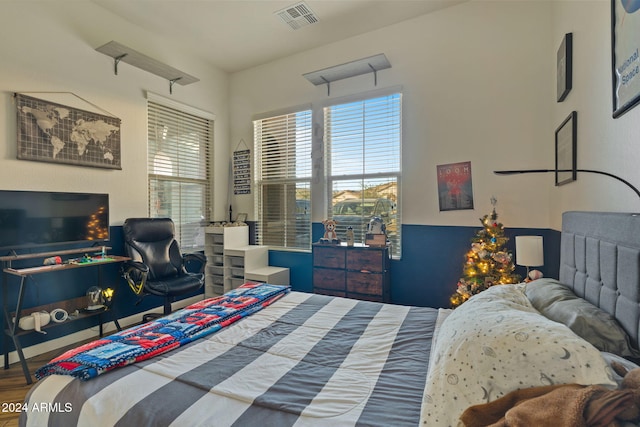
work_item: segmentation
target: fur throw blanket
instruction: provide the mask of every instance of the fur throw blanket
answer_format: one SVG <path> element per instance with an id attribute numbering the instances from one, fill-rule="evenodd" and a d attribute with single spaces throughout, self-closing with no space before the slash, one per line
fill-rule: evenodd
<path id="1" fill-rule="evenodd" d="M 460 418 L 466 427 L 528 427 L 532 426 L 541 427 L 604 427 L 617 425 L 616 416 L 633 404 L 633 393 L 629 390 L 612 390 L 599 386 L 587 386 L 575 384 L 536 387 L 514 391 L 494 401 L 484 404 L 472 406 L 465 411 Z"/>

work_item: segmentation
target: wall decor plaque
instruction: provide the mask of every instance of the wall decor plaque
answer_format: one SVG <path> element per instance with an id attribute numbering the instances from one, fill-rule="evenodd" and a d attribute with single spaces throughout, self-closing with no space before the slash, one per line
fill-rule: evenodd
<path id="1" fill-rule="evenodd" d="M 251 193 L 251 166 L 250 149 L 233 151 L 233 186 L 235 195 L 245 195 Z"/>

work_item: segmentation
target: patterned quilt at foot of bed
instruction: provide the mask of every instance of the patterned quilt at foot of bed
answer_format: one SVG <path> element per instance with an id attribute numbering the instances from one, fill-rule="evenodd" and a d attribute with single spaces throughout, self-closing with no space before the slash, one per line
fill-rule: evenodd
<path id="1" fill-rule="evenodd" d="M 162 354 L 214 332 L 262 309 L 289 292 L 290 287 L 270 284 L 249 284 L 241 286 L 221 296 L 200 301 L 165 317 L 123 331 L 78 347 L 68 351 L 37 370 L 35 374 L 37 380 L 52 374 L 64 374 L 87 380 L 119 367 L 129 365 Z"/>

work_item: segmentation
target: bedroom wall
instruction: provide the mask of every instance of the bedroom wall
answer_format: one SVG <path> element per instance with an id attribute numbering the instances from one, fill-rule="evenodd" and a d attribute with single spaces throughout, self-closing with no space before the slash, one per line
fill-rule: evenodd
<path id="1" fill-rule="evenodd" d="M 228 151 L 228 74 L 186 55 L 181 47 L 141 30 L 90 2 L 16 2 L 2 2 L 0 13 L 0 26 L 3 36 L 0 40 L 0 145 L 0 188 L 110 193 L 111 225 L 120 225 L 126 217 L 147 215 L 147 180 L 146 176 L 147 122 L 145 90 L 216 114 L 215 145 L 216 170 L 224 171 L 225 180 L 216 180 L 216 196 L 226 199 L 226 178 Z M 93 110 L 105 114 L 104 110 L 121 119 L 122 171 L 16 160 L 16 138 L 15 107 L 12 102 L 14 92 L 36 92 L 32 96 L 61 101 L 64 105 Z M 113 59 L 93 50 L 113 39 L 149 56 L 200 78 L 200 82 L 185 86 L 175 85 L 173 95 L 169 95 L 169 83 L 162 78 L 123 63 L 119 67 L 119 74 L 114 76 Z M 46 94 L 42 92 L 70 92 L 76 95 Z"/>
<path id="2" fill-rule="evenodd" d="M 573 32 L 574 61 L 573 88 L 564 102 L 553 104 L 553 130 L 574 110 L 578 112 L 578 168 L 599 170 L 613 173 L 627 180 L 636 187 L 640 187 L 640 150 L 638 146 L 638 134 L 640 130 L 640 106 L 632 109 L 617 119 L 612 119 L 611 22 L 610 1 L 554 1 L 553 6 L 553 47 L 557 49 L 565 33 Z M 633 212 L 640 212 L 640 200 L 627 186 L 608 177 L 578 173 L 578 181 L 558 188 L 551 192 L 549 215 L 550 226 L 559 230 L 561 222 L 561 213 L 567 210 L 583 210 Z M 519 185 L 523 185 L 524 177 L 517 179 Z M 554 178 L 549 177 L 551 184 Z"/>
<path id="3" fill-rule="evenodd" d="M 348 95 L 374 90 L 373 76 L 365 75 L 333 83 L 329 97 L 325 86 L 314 86 L 301 76 L 305 73 L 384 52 L 393 67 L 378 73 L 378 88 L 401 85 L 403 89 L 403 220 L 404 224 L 461 225 L 478 226 L 478 214 L 491 210 L 490 197 L 496 196 L 503 221 L 510 226 L 548 227 L 548 188 L 545 177 L 530 176 L 527 188 L 509 178 L 493 175 L 492 170 L 522 168 L 552 159 L 553 134 L 550 128 L 550 105 L 554 99 L 554 81 L 550 70 L 555 57 L 555 48 L 551 48 L 551 4 L 547 2 L 502 2 L 472 1 L 395 25 L 231 75 L 231 144 L 233 148 L 242 139 L 252 141 L 252 115 L 310 103 L 319 104 Z M 439 212 L 436 182 L 436 165 L 471 160 L 472 167 L 475 210 Z M 253 196 L 241 196 L 234 199 L 234 210 L 248 213 L 253 220 Z M 321 200 L 313 199 L 313 221 L 322 221 L 325 211 Z"/>
<path id="4" fill-rule="evenodd" d="M 183 48 L 139 29 L 90 2 L 82 1 L 14 1 L 0 3 L 0 117 L 0 189 L 36 190 L 109 193 L 113 253 L 123 253 L 121 225 L 126 217 L 147 216 L 147 116 L 145 92 L 150 91 L 171 99 L 215 114 L 214 154 L 216 163 L 213 169 L 223 175 L 215 181 L 214 199 L 226 200 L 228 154 L 228 77 L 226 73 L 186 55 Z M 12 96 L 14 92 L 29 93 L 33 96 L 105 114 L 104 110 L 121 119 L 122 170 L 112 170 L 16 160 L 16 114 Z M 30 307 L 84 294 L 88 287 L 97 284 L 98 269 L 84 269 L 41 275 L 28 283 L 24 307 Z M 200 78 L 200 82 L 187 86 L 175 85 L 173 95 L 169 95 L 169 83 L 162 78 L 123 63 L 119 67 L 118 76 L 114 75 L 112 59 L 93 49 L 114 40 Z M 97 335 L 97 327 L 92 332 L 87 329 L 98 321 L 94 316 L 93 323 L 81 321 L 49 330 L 46 341 L 42 345 L 29 347 L 25 352 L 27 357 Z M 149 309 L 159 304 L 159 300 L 148 298 L 140 305 L 134 305 L 137 297 L 122 283 L 116 296 L 115 307 L 124 327 L 131 321 L 140 321 L 140 315 L 127 319 L 128 315 Z M 118 266 L 106 266 L 103 273 L 105 286 L 119 282 Z M 36 341 L 43 341 L 36 333 L 25 337 L 25 347 Z M 20 283 L 16 280 L 9 285 L 10 297 L 15 295 Z M 218 215 L 224 215 L 224 203 L 220 205 Z M 73 335 L 55 339 L 75 331 L 83 331 Z M 44 92 L 67 92 L 77 95 L 50 93 Z M 10 341 L 3 333 L 2 343 Z M 8 298 L 13 307 L 15 298 Z"/>
<path id="5" fill-rule="evenodd" d="M 478 219 L 491 211 L 490 197 L 498 198 L 497 211 L 510 236 L 529 233 L 544 235 L 548 247 L 544 272 L 551 276 L 557 274 L 557 234 L 549 230 L 549 200 L 554 176 L 529 175 L 526 180 L 494 175 L 493 170 L 553 166 L 552 106 L 555 102 L 555 55 L 550 2 L 471 1 L 444 10 L 231 75 L 231 148 L 241 140 L 252 141 L 252 115 L 310 103 L 315 107 L 345 96 L 401 85 L 403 94 L 403 191 L 402 196 L 403 258 L 392 262 L 392 302 L 430 306 L 446 306 L 461 274 L 463 255 L 469 248 L 469 242 L 481 225 Z M 436 165 L 471 160 L 475 210 L 439 212 L 436 180 Z M 330 97 L 325 86 L 314 86 L 301 76 L 305 73 L 384 52 L 393 67 L 379 72 L 377 89 L 370 74 L 332 83 Z M 290 267 L 294 289 L 311 291 L 311 254 L 271 251 L 271 264 Z M 326 209 L 321 198 L 313 198 L 314 242 L 320 237 Z M 254 219 L 252 196 L 234 197 L 234 211 L 249 212 L 249 218 Z"/>
<path id="6" fill-rule="evenodd" d="M 572 109 L 579 112 L 578 167 L 612 171 L 640 186 L 637 166 L 640 154 L 635 145 L 640 107 L 615 120 L 611 116 L 610 24 L 609 1 L 473 1 L 229 76 L 185 54 L 180 47 L 145 32 L 87 2 L 4 2 L 0 8 L 0 58 L 0 188 L 107 192 L 111 195 L 112 224 L 116 229 L 127 216 L 146 215 L 146 147 L 146 89 L 215 114 L 215 201 L 226 200 L 229 153 L 241 140 L 252 141 L 251 116 L 306 103 L 317 104 L 374 89 L 372 76 L 361 76 L 333 84 L 328 98 L 325 87 L 314 87 L 302 77 L 303 73 L 383 52 L 388 56 L 393 68 L 378 73 L 378 88 L 402 85 L 404 94 L 403 219 L 406 257 L 393 263 L 394 302 L 436 306 L 444 305 L 461 272 L 461 258 L 479 225 L 478 218 L 490 211 L 489 197 L 498 197 L 498 212 L 510 235 L 532 233 L 545 235 L 545 244 L 556 242 L 562 211 L 575 209 L 638 211 L 638 199 L 621 184 L 604 177 L 580 174 L 576 183 L 554 188 L 552 174 L 500 177 L 493 174 L 493 169 L 553 168 L 553 131 Z M 15 160 L 15 111 L 11 95 L 15 92 L 71 92 L 122 119 L 123 170 L 117 171 Z M 115 77 L 112 60 L 93 49 L 113 39 L 202 79 L 190 86 L 175 85 L 174 95 L 169 95 L 167 81 L 123 63 Z M 438 212 L 435 165 L 461 161 L 472 161 L 475 210 Z M 563 33 L 574 32 L 574 88 L 563 103 L 555 103 L 555 56 Z M 292 267 L 292 281 L 302 290 L 310 290 L 310 254 L 271 252 L 272 264 Z M 234 211 L 246 211 L 254 219 L 252 196 L 234 198 Z M 325 208 L 314 199 L 314 241 L 319 235 Z M 544 272 L 557 270 L 557 251 L 547 250 Z M 226 217 L 226 203 L 215 202 L 215 219 Z M 427 252 L 432 255 L 419 257 L 414 254 Z"/>

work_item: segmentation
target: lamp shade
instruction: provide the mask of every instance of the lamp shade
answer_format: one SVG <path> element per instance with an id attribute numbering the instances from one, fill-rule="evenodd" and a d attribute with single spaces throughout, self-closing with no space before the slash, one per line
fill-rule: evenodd
<path id="1" fill-rule="evenodd" d="M 530 267 L 544 265 L 543 240 L 543 236 L 516 236 L 515 240 L 516 244 L 516 264 L 518 265 Z"/>

